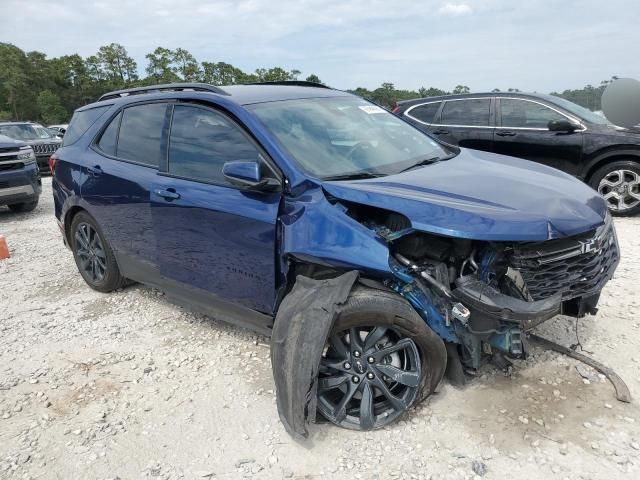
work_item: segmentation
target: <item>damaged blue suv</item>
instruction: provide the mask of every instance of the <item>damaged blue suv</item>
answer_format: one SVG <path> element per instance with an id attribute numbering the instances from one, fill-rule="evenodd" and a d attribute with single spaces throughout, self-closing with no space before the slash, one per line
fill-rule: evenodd
<path id="1" fill-rule="evenodd" d="M 303 82 L 216 87 L 204 84 L 169 84 L 112 92 L 75 112 L 62 146 L 52 158 L 55 213 L 64 241 L 71 249 L 80 273 L 91 288 L 106 293 L 134 281 L 158 288 L 172 298 L 212 316 L 271 336 L 272 360 L 280 416 L 291 433 L 306 436 L 308 423 L 318 416 L 343 427 L 366 430 L 386 426 L 435 390 L 447 370 L 453 380 L 491 360 L 502 366 L 527 355 L 527 330 L 559 314 L 580 318 L 596 312 L 599 294 L 620 261 L 616 234 L 603 199 L 594 190 L 565 173 L 536 163 L 442 144 L 383 109 L 349 93 Z"/>

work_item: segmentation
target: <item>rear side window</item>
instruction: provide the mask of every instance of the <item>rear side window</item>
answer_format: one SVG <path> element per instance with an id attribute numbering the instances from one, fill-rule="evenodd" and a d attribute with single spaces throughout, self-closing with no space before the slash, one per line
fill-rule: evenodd
<path id="1" fill-rule="evenodd" d="M 68 128 L 63 138 L 63 145 L 65 146 L 75 143 L 95 122 L 95 121 L 112 106 L 107 105 L 86 110 L 75 112 L 71 120 Z"/>
<path id="2" fill-rule="evenodd" d="M 162 134 L 165 121 L 166 104 L 145 104 L 126 108 L 122 114 L 116 150 L 116 157 L 150 166 L 158 167 L 164 155 L 164 151 L 162 139 Z"/>
<path id="3" fill-rule="evenodd" d="M 103 133 L 98 143 L 99 149 L 108 155 L 115 156 L 116 154 L 117 139 L 122 113 L 119 113 L 109 124 Z"/>
<path id="4" fill-rule="evenodd" d="M 221 114 L 213 111 L 197 107 L 177 105 L 174 110 L 169 143 L 169 162 L 168 169 L 171 174 L 196 180 L 220 184 L 226 183 L 222 172 L 222 168 L 225 162 L 239 160 L 258 160 L 259 152 L 257 148 L 241 130 L 241 129 Z"/>
<path id="5" fill-rule="evenodd" d="M 437 102 L 433 103 L 429 103 L 412 108 L 407 114 L 409 116 L 426 123 L 434 123 L 434 117 L 440 107 L 442 102 Z"/>
<path id="6" fill-rule="evenodd" d="M 449 125 L 472 126 L 489 126 L 490 104 L 490 98 L 483 98 L 481 99 L 467 99 L 463 100 L 447 101 L 444 106 L 441 116 L 441 124 Z"/>

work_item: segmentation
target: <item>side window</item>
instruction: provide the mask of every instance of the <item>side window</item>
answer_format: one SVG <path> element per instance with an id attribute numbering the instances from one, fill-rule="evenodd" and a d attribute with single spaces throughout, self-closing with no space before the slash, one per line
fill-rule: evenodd
<path id="1" fill-rule="evenodd" d="M 129 107 L 123 111 L 122 116 L 116 150 L 116 156 L 120 158 L 133 161 L 154 167 L 158 167 L 164 155 L 164 148 L 162 140 L 162 133 L 165 120 L 166 104 L 146 104 Z"/>
<path id="2" fill-rule="evenodd" d="M 551 109 L 538 103 L 524 100 L 502 98 L 500 102 L 501 118 L 503 127 L 534 128 L 547 128 L 548 121 L 555 120 L 566 120 L 566 117 Z"/>
<path id="3" fill-rule="evenodd" d="M 483 98 L 479 99 L 451 100 L 445 103 L 441 116 L 441 124 L 448 125 L 475 126 L 489 126 L 490 106 L 490 98 Z"/>
<path id="4" fill-rule="evenodd" d="M 117 155 L 116 154 L 116 149 L 118 132 L 122 115 L 120 112 L 109 124 L 107 128 L 104 131 L 97 145 L 100 150 L 106 154 L 113 156 Z"/>
<path id="5" fill-rule="evenodd" d="M 407 115 L 423 122 L 428 123 L 433 123 L 435 115 L 440 107 L 441 102 L 435 102 L 433 103 L 429 103 L 415 107 L 410 110 Z"/>
<path id="6" fill-rule="evenodd" d="M 95 121 L 111 107 L 111 104 L 82 111 L 76 111 L 73 115 L 68 128 L 64 135 L 63 142 L 64 146 L 72 144 L 76 142 L 91 126 Z"/>
<path id="7" fill-rule="evenodd" d="M 169 143 L 169 173 L 180 176 L 202 181 L 221 184 L 226 183 L 222 172 L 222 168 L 225 162 L 239 160 L 257 160 L 259 156 L 259 150 L 240 129 L 220 113 L 198 107 L 177 105 L 174 110 Z"/>

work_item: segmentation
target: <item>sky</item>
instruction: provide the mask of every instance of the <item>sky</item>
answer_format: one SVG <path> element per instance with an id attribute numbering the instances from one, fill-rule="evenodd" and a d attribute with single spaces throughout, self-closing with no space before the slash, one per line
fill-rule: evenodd
<path id="1" fill-rule="evenodd" d="M 549 92 L 598 84 L 613 75 L 640 79 L 640 0 L 385 0 L 153 0 L 0 0 L 3 21 L 0 27 L 0 42 L 13 43 L 25 51 L 38 50 L 52 57 L 76 52 L 85 57 L 94 54 L 100 46 L 114 42 L 124 45 L 142 73 L 146 64 L 145 55 L 158 46 L 187 49 L 200 61 L 225 61 L 248 71 L 275 66 L 303 71 L 302 78 L 313 72 L 330 86 L 342 89 L 359 87 L 374 88 L 389 81 L 398 88 L 409 89 L 432 86 L 450 90 L 459 84 L 467 85 L 474 91 L 515 88 L 527 91 Z"/>

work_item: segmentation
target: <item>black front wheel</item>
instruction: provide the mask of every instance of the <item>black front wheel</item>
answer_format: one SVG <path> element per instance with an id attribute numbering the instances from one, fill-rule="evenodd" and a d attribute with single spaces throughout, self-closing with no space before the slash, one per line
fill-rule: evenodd
<path id="1" fill-rule="evenodd" d="M 432 393 L 442 379 L 446 365 L 446 350 L 443 342 L 405 300 L 395 293 L 358 287 L 354 290 L 346 304 L 342 306 L 321 360 L 318 382 L 318 411 L 329 421 L 339 426 L 351 429 L 366 430 L 381 428 L 394 422 L 416 403 Z"/>
<path id="2" fill-rule="evenodd" d="M 71 245 L 78 270 L 89 286 L 97 291 L 110 292 L 125 285 L 126 279 L 121 275 L 112 250 L 110 246 L 99 227 L 93 218 L 85 212 L 80 212 L 73 219 L 71 227 Z"/>

